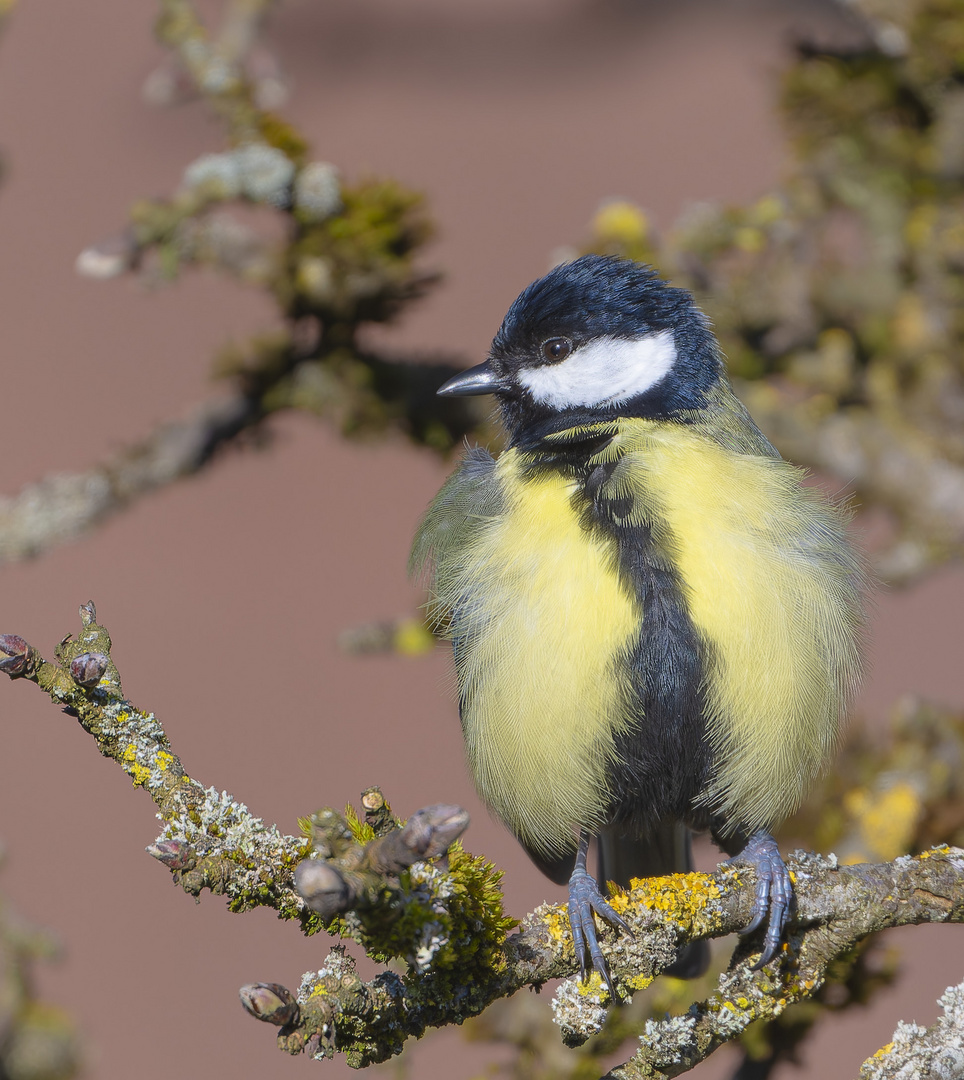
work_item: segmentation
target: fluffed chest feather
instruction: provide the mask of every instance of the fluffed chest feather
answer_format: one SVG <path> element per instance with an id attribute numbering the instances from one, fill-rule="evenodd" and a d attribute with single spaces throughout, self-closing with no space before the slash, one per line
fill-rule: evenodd
<path id="1" fill-rule="evenodd" d="M 414 557 L 434 562 L 434 605 L 449 620 L 458 671 L 461 712 L 470 764 L 481 795 L 530 849 L 550 855 L 571 847 L 573 824 L 595 829 L 610 819 L 613 805 L 635 822 L 666 816 L 723 829 L 768 827 L 791 810 L 833 746 L 840 709 L 855 683 L 860 622 L 860 567 L 843 539 L 844 516 L 800 483 L 800 473 L 776 457 L 735 452 L 695 431 L 637 420 L 623 425 L 570 468 L 552 467 L 552 458 L 508 450 L 497 461 L 477 450 L 440 494 L 423 525 Z M 574 459 L 563 444 L 556 462 Z"/>
<path id="2" fill-rule="evenodd" d="M 469 762 L 482 796 L 532 850 L 555 855 L 572 846 L 572 824 L 602 825 L 607 815 L 609 780 L 616 738 L 630 724 L 632 687 L 625 662 L 639 630 L 640 612 L 635 598 L 618 573 L 613 543 L 579 519 L 579 482 L 556 471 L 525 477 L 520 456 L 510 450 L 499 459 L 493 479 L 501 488 L 502 513 L 478 525 L 462 553 L 452 617 L 462 717 Z"/>

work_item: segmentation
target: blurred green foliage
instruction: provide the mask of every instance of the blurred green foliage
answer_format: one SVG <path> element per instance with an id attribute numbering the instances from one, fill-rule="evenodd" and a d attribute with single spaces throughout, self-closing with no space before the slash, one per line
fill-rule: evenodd
<path id="1" fill-rule="evenodd" d="M 833 474 L 855 490 L 859 504 L 885 510 L 892 529 L 878 560 L 883 576 L 904 581 L 964 551 L 964 8 L 958 0 L 910 0 L 887 4 L 856 0 L 850 7 L 867 18 L 866 45 L 841 51 L 802 44 L 783 78 L 781 110 L 794 152 L 794 163 L 781 186 L 746 207 L 698 206 L 687 212 L 663 243 L 655 237 L 641 212 L 622 203 L 601 208 L 587 250 L 607 251 L 651 261 L 695 292 L 713 321 L 741 394 L 754 416 L 788 458 Z"/>
<path id="2" fill-rule="evenodd" d="M 80 1048 L 76 1033 L 68 1016 L 58 1008 L 39 1000 L 34 985 L 36 963 L 56 958 L 58 949 L 50 934 L 24 923 L 5 901 L 0 900 L 0 1079 L 5 1080 L 68 1080 L 78 1072 L 80 1065 Z"/>

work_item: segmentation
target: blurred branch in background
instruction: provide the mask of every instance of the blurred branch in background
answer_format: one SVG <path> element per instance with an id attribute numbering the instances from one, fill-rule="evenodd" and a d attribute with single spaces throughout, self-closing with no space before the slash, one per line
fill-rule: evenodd
<path id="1" fill-rule="evenodd" d="M 7 1080 L 68 1080 L 78 1072 L 80 1065 L 80 1047 L 71 1021 L 62 1010 L 38 1000 L 34 986 L 34 970 L 38 962 L 58 957 L 58 947 L 50 934 L 25 923 L 0 900 L 0 1075 Z"/>
<path id="2" fill-rule="evenodd" d="M 265 437 L 264 420 L 281 410 L 298 409 L 333 420 L 349 437 L 401 432 L 419 444 L 446 450 L 480 424 L 478 405 L 437 400 L 434 390 L 458 368 L 451 358 L 420 357 L 417 361 L 361 347 L 357 334 L 367 324 L 388 322 L 440 280 L 438 273 L 417 267 L 416 258 L 433 231 L 419 196 L 392 181 L 343 182 L 332 165 L 309 159 L 307 146 L 296 131 L 262 106 L 249 63 L 259 27 L 270 3 L 234 0 L 226 5 L 219 35 L 210 38 L 189 2 L 163 0 L 157 35 L 171 49 L 178 82 L 206 101 L 224 125 L 230 149 L 203 156 L 186 167 L 180 189 L 169 199 L 137 202 L 124 229 L 83 251 L 76 262 L 79 273 L 102 279 L 133 272 L 150 281 L 171 281 L 189 267 L 207 267 L 272 296 L 284 329 L 226 349 L 215 359 L 214 372 L 231 387 L 226 395 L 189 411 L 183 420 L 165 424 L 137 444 L 83 473 L 50 476 L 0 501 L 0 562 L 27 558 L 77 536 L 149 492 L 203 468 L 222 449 Z M 249 210 L 243 220 L 231 209 L 243 206 Z"/>
<path id="3" fill-rule="evenodd" d="M 663 244 L 652 235 L 641 212 L 623 204 L 602 208 L 590 247 L 654 261 L 700 297 L 717 330 L 739 390 L 755 418 L 788 458 L 839 478 L 865 507 L 887 511 L 892 536 L 878 557 L 879 572 L 891 582 L 905 582 L 964 551 L 964 148 L 964 16 L 957 0 L 852 0 L 845 6 L 866 17 L 872 32 L 865 47 L 845 52 L 803 43 L 783 82 L 782 111 L 795 148 L 795 163 L 783 185 L 746 208 L 699 206 L 687 212 Z"/>
<path id="4" fill-rule="evenodd" d="M 795 145 L 796 163 L 783 186 L 746 208 L 693 208 L 660 245 L 637 210 L 620 204 L 601 210 L 590 247 L 653 261 L 703 298 L 751 411 L 787 456 L 836 477 L 866 505 L 887 512 L 892 534 L 879 558 L 880 572 L 891 581 L 904 581 L 960 553 L 964 542 L 964 324 L 959 313 L 964 294 L 964 93 L 958 83 L 964 21 L 952 0 L 910 0 L 897 6 L 854 0 L 846 6 L 867 18 L 867 45 L 847 52 L 802 44 L 784 80 L 783 111 Z M 164 0 L 158 30 L 180 83 L 205 100 L 224 123 L 230 149 L 206 155 L 186 167 L 182 186 L 170 199 L 138 202 L 126 229 L 82 253 L 79 271 L 103 278 L 126 272 L 168 281 L 189 267 L 208 267 L 271 294 L 285 329 L 224 351 L 214 368 L 232 387 L 229 398 L 203 407 L 86 474 L 49 478 L 0 503 L 0 559 L 24 558 L 82 532 L 150 490 L 201 469 L 221 447 L 237 443 L 275 412 L 295 408 L 332 419 L 350 436 L 400 431 L 426 446 L 447 451 L 467 433 L 481 434 L 482 412 L 470 402 L 435 398 L 434 389 L 456 366 L 454 358 L 403 359 L 361 348 L 357 332 L 367 323 L 388 322 L 439 280 L 415 262 L 431 230 L 419 197 L 390 181 L 342 182 L 333 166 L 311 159 L 301 135 L 261 105 L 250 61 L 267 2 L 227 3 L 219 35 L 209 36 L 185 0 Z M 241 204 L 258 209 L 241 217 L 231 210 Z"/>

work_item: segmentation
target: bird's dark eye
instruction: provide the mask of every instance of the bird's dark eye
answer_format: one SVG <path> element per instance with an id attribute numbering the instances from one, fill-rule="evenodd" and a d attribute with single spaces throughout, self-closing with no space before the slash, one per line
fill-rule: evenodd
<path id="1" fill-rule="evenodd" d="M 571 340 L 565 337 L 554 337 L 548 339 L 541 344 L 541 353 L 545 360 L 553 363 L 561 361 L 567 358 L 573 352 L 573 344 Z"/>

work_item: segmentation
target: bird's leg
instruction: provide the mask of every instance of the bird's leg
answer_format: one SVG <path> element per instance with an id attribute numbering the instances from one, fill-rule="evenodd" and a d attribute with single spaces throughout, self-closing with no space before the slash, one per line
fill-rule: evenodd
<path id="1" fill-rule="evenodd" d="M 598 941 L 593 916 L 594 912 L 632 937 L 631 929 L 620 917 L 603 896 L 597 883 L 587 871 L 587 862 L 590 834 L 582 828 L 573 871 L 569 880 L 568 911 L 576 956 L 580 966 L 581 978 L 585 981 L 587 974 L 586 956 L 588 952 L 594 970 L 604 979 L 613 1002 L 620 1001 Z"/>
<path id="2" fill-rule="evenodd" d="M 764 830 L 759 830 L 750 836 L 743 850 L 727 862 L 745 862 L 753 866 L 757 875 L 757 886 L 751 921 L 741 932 L 743 936 L 752 933 L 767 920 L 767 926 L 760 958 L 753 966 L 751 970 L 759 970 L 773 959 L 780 947 L 785 927 L 789 918 L 794 899 L 791 879 L 774 837 Z"/>

